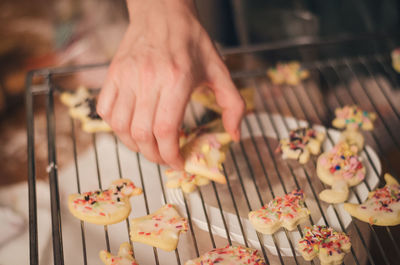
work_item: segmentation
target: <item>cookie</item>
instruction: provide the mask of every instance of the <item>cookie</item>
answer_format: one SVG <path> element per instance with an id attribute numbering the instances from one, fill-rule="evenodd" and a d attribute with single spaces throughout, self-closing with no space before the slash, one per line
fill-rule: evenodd
<path id="1" fill-rule="evenodd" d="M 319 259 L 322 265 L 337 265 L 342 264 L 345 254 L 350 251 L 351 246 L 350 239 L 345 233 L 341 232 L 335 232 L 332 228 L 325 226 L 314 225 L 311 227 L 304 227 L 304 236 L 298 243 L 298 250 L 302 255 L 305 260 L 310 261 L 318 256 Z"/>
<path id="2" fill-rule="evenodd" d="M 291 61 L 286 63 L 280 62 L 275 66 L 277 67 L 272 67 L 267 70 L 267 75 L 271 80 L 273 84 L 278 85 L 284 84 L 293 85 L 297 85 L 303 80 L 307 79 L 309 76 L 309 72 L 306 70 L 302 69 L 299 62 L 295 61 Z"/>
<path id="3" fill-rule="evenodd" d="M 342 108 L 337 108 L 335 111 L 336 118 L 332 122 L 333 126 L 337 128 L 346 128 L 351 130 L 362 129 L 368 131 L 373 129 L 373 123 L 376 118 L 376 114 L 372 112 L 365 111 L 355 105 L 347 105 Z"/>
<path id="4" fill-rule="evenodd" d="M 224 184 L 226 180 L 224 175 L 221 171 L 222 167 L 222 163 L 225 159 L 225 154 L 222 149 L 224 145 L 227 145 L 231 140 L 229 133 L 203 133 L 205 134 L 200 134 L 183 146 L 181 151 L 185 160 L 184 166 L 184 170 L 189 173 L 199 176 L 205 177 L 216 182 Z"/>
<path id="5" fill-rule="evenodd" d="M 201 186 L 206 185 L 210 183 L 210 180 L 207 178 L 193 174 L 188 173 L 184 171 L 171 169 L 166 169 L 165 173 L 168 179 L 165 185 L 169 188 L 181 188 L 183 192 L 188 193 L 189 193 L 195 190 L 197 186 Z"/>
<path id="6" fill-rule="evenodd" d="M 201 104 L 205 107 L 212 110 L 213 111 L 220 114 L 222 113 L 222 109 L 221 108 L 217 103 L 215 95 L 212 89 L 206 86 L 201 86 L 194 91 L 191 96 L 192 100 Z M 254 108 L 254 92 L 255 92 L 253 88 L 242 88 L 244 89 L 239 89 L 239 92 L 245 102 L 246 107 L 246 111 L 249 112 L 253 110 Z"/>
<path id="7" fill-rule="evenodd" d="M 317 161 L 317 174 L 321 181 L 333 188 L 324 190 L 319 194 L 319 198 L 324 201 L 330 203 L 341 203 L 348 199 L 349 187 L 357 185 L 365 178 L 366 170 L 361 160 L 361 158 L 358 154 L 358 148 L 354 145 L 350 145 L 345 142 L 340 142 L 329 151 L 322 154 Z"/>
<path id="8" fill-rule="evenodd" d="M 384 226 L 394 226 L 400 224 L 400 186 L 396 179 L 389 174 L 385 174 L 386 185 L 382 188 L 376 190 L 369 193 L 368 199 L 360 205 L 359 204 L 345 203 L 344 208 L 349 214 L 364 222 L 367 222 L 373 225 Z"/>
<path id="9" fill-rule="evenodd" d="M 108 189 L 101 191 L 102 190 L 91 191 L 80 194 L 70 194 L 68 200 L 68 208 L 72 215 L 83 221 L 95 224 L 106 225 L 117 223 L 122 221 L 127 218 L 131 210 L 129 199 L 131 196 L 135 196 L 142 193 L 142 189 L 137 187 L 129 179 L 118 179 L 112 183 L 112 184 Z"/>
<path id="10" fill-rule="evenodd" d="M 191 260 L 187 261 L 184 265 L 212 265 L 216 264 L 223 265 L 266 265 L 264 259 L 259 255 L 257 250 L 252 249 L 240 246 L 228 246 L 224 248 L 217 248 L 205 253 L 198 258 Z"/>
<path id="11" fill-rule="evenodd" d="M 345 129 L 341 134 L 339 140 L 341 142 L 345 142 L 349 144 L 350 145 L 355 145 L 358 149 L 359 151 L 363 149 L 364 145 L 364 138 L 362 134 L 357 130 L 349 130 Z"/>
<path id="12" fill-rule="evenodd" d="M 130 228 L 131 228 L 130 236 L 132 241 L 142 243 L 168 251 L 176 250 L 180 233 L 188 231 L 187 221 L 185 218 L 181 217 L 173 205 L 167 204 L 153 213 L 143 217 L 132 219 Z"/>
<path id="13" fill-rule="evenodd" d="M 111 132 L 111 127 L 96 113 L 96 99 L 85 87 L 80 87 L 75 93 L 65 92 L 61 93 L 60 99 L 65 105 L 69 107 L 69 113 L 72 118 L 80 120 L 82 124 L 82 129 L 86 132 L 90 133 L 101 132 Z"/>
<path id="14" fill-rule="evenodd" d="M 392 64 L 392 65 L 396 72 L 400 73 L 400 48 L 397 48 L 391 52 Z"/>
<path id="15" fill-rule="evenodd" d="M 291 231 L 299 224 L 305 222 L 310 212 L 304 205 L 304 194 L 302 190 L 295 190 L 290 193 L 285 195 L 284 197 L 276 197 L 271 201 L 259 210 L 250 212 L 248 216 L 251 223 L 257 231 L 263 234 L 272 234 L 277 231 L 281 226 Z"/>
<path id="16" fill-rule="evenodd" d="M 301 164 L 305 164 L 310 159 L 310 154 L 316 155 L 320 154 L 321 144 L 325 137 L 325 134 L 322 132 L 318 132 L 311 128 L 302 127 L 295 130 L 290 131 L 289 138 L 281 139 L 278 147 L 277 152 L 281 152 L 283 159 L 289 158 L 298 160 Z"/>
<path id="17" fill-rule="evenodd" d="M 110 253 L 110 252 L 103 250 L 99 253 L 100 258 L 103 262 L 106 265 L 138 265 L 138 264 L 133 257 L 133 253 L 132 248 L 128 242 L 126 242 L 121 244 L 117 255 L 115 256 Z"/>

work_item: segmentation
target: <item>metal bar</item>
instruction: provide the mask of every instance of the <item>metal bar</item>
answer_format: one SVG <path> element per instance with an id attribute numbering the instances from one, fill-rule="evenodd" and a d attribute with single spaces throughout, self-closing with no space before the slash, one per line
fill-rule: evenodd
<path id="1" fill-rule="evenodd" d="M 140 161 L 140 157 L 139 153 L 136 153 L 137 162 L 139 170 L 139 174 L 142 188 L 144 197 L 145 206 L 146 210 L 146 214 L 148 215 L 150 214 L 147 197 L 145 185 L 144 186 L 143 174 Z M 157 248 L 153 247 L 153 251 L 155 259 L 156 264 L 159 265 L 159 262 Z"/>
<path id="2" fill-rule="evenodd" d="M 244 45 L 244 46 L 249 44 L 249 37 L 247 33 L 247 28 L 245 15 L 244 13 L 245 9 L 243 5 L 243 1 L 241 0 L 231 0 L 231 1 L 233 8 L 234 25 L 236 33 L 238 34 L 240 45 Z"/>
<path id="3" fill-rule="evenodd" d="M 73 149 L 73 155 L 74 159 L 75 171 L 77 186 L 77 191 L 80 195 L 81 191 L 80 182 L 80 178 L 78 166 L 77 152 L 76 143 L 75 128 L 74 121 L 72 117 L 70 117 L 71 131 L 71 137 Z M 80 221 L 81 231 L 82 247 L 83 255 L 83 259 L 84 265 L 87 265 L 87 256 L 86 245 L 85 232 L 84 223 L 82 220 Z"/>
<path id="4" fill-rule="evenodd" d="M 50 89 L 48 94 L 46 98 L 46 111 L 47 133 L 48 155 L 48 168 L 50 187 L 50 196 L 52 228 L 53 248 L 53 254 L 54 264 L 60 265 L 64 264 L 63 251 L 62 233 L 61 220 L 60 211 L 61 213 L 60 205 L 58 183 L 57 165 L 55 145 L 55 130 L 54 107 L 53 89 L 52 88 L 51 77 L 50 75 L 46 77 L 46 81 Z"/>
<path id="5" fill-rule="evenodd" d="M 99 165 L 98 153 L 96 139 L 96 133 L 93 133 L 92 136 L 92 142 L 94 150 L 96 165 L 97 176 L 99 189 L 102 190 L 103 190 L 102 186 L 101 175 Z M 109 240 L 108 229 L 107 225 L 104 225 L 105 238 L 106 242 L 106 247 L 108 252 L 110 252 L 110 244 Z"/>
<path id="6" fill-rule="evenodd" d="M 38 240 L 37 217 L 37 211 L 36 188 L 36 174 L 35 151 L 34 126 L 34 121 L 33 96 L 31 90 L 32 72 L 28 72 L 26 80 L 25 103 L 27 119 L 27 145 L 28 179 L 29 214 L 29 247 L 30 265 L 39 265 L 38 246 Z"/>

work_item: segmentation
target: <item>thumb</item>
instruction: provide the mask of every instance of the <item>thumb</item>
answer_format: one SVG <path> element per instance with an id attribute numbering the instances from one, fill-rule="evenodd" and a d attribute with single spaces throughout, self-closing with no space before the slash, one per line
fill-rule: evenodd
<path id="1" fill-rule="evenodd" d="M 231 136 L 234 141 L 239 141 L 240 137 L 240 127 L 241 121 L 245 111 L 245 104 L 240 94 L 235 86 L 225 65 L 222 64 L 221 66 L 214 70 L 212 74 L 209 77 L 210 84 L 215 94 L 217 103 L 222 109 L 222 116 L 223 124 L 225 129 Z"/>

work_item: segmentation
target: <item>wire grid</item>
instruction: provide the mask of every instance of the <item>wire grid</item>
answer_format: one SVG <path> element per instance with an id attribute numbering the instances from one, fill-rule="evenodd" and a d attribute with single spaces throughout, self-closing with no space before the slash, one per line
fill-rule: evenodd
<path id="1" fill-rule="evenodd" d="M 382 94 L 393 115 L 399 120 L 399 112 L 391 98 L 383 87 L 373 68 L 378 66 L 388 77 L 394 86 L 398 87 L 396 76 L 388 62 L 387 56 L 376 55 L 372 58 L 368 57 L 347 58 L 310 64 L 306 66 L 321 78 L 321 84 L 325 84 L 333 94 L 333 101 L 327 101 L 326 97 L 322 97 L 324 109 L 328 117 L 333 117 L 332 111 L 337 107 L 352 103 L 357 104 L 364 108 L 375 111 L 378 115 L 378 123 L 382 124 L 383 129 L 395 148 L 400 151 L 399 140 L 396 136 L 396 127 L 386 121 L 387 113 L 382 113 L 375 101 L 376 98 L 365 85 L 365 76 L 360 75 L 360 66 L 373 81 L 375 93 Z M 296 87 L 282 86 L 282 100 L 267 100 L 274 97 L 274 90 L 265 75 L 265 71 L 232 74 L 236 80 L 248 82 L 256 89 L 258 97 L 262 99 L 262 108 L 267 113 L 279 113 L 283 117 L 287 115 L 313 123 L 328 124 L 314 98 L 306 87 L 308 82 L 315 82 L 315 80 L 305 82 Z M 351 248 L 351 253 L 346 256 L 345 264 L 360 264 L 360 257 L 366 254 L 369 264 L 395 264 L 395 260 L 400 257 L 399 244 L 395 241 L 397 229 L 389 227 L 380 228 L 355 221 L 346 229 L 343 224 L 337 210 L 337 206 L 334 206 L 335 215 L 343 231 L 347 231 L 354 227 L 356 237 L 361 241 L 361 254 L 357 254 L 355 249 Z M 54 264 L 64 264 L 59 198 L 56 167 L 52 167 L 49 173 L 51 192 Z M 250 139 L 268 186 L 268 191 L 260 191 L 244 144 L 240 141 L 239 146 L 245 160 L 246 166 L 255 188 L 260 206 L 266 203 L 263 199 L 262 192 L 269 192 L 271 197 L 278 195 L 274 190 L 268 176 L 272 170 L 265 165 L 260 149 L 252 132 L 252 128 L 246 116 L 244 122 L 247 129 L 250 133 Z M 265 135 L 265 129 L 256 111 L 255 115 L 258 127 L 262 132 L 262 139 L 272 159 L 273 170 L 278 176 L 280 184 L 285 193 L 290 192 L 286 187 L 284 179 L 288 178 L 294 182 L 297 188 L 301 188 L 295 169 L 291 163 L 285 163 L 291 175 L 282 177 L 274 151 L 275 147 Z M 49 74 L 47 80 L 50 89 L 47 98 L 47 112 L 49 165 L 56 165 L 55 141 L 54 132 L 55 125 L 54 118 L 53 85 Z M 330 224 L 311 179 L 312 174 L 311 170 L 315 170 L 315 160 L 311 160 L 311 167 L 302 167 L 303 172 L 310 187 L 320 213 L 325 224 Z M 293 258 L 289 259 L 282 255 L 276 239 L 272 236 L 280 264 L 301 264 L 305 263 L 303 259 L 295 254 L 296 242 L 292 242 L 288 232 L 284 230 L 289 243 Z M 244 246 L 250 246 L 239 212 L 238 203 L 225 167 L 223 169 L 227 178 L 227 186 L 244 241 Z M 241 190 L 244 196 L 246 205 L 249 211 L 253 210 L 243 179 L 243 174 L 239 167 L 235 153 L 231 146 L 228 152 L 241 185 Z M 72 149 L 76 171 L 77 192 L 81 192 L 77 150 L 75 121 L 71 119 L 71 135 Z M 212 183 L 211 187 L 215 196 L 226 234 L 226 238 L 228 245 L 234 243 L 231 237 L 218 190 L 218 184 Z M 203 212 L 207 221 L 207 229 L 212 246 L 217 247 L 213 230 L 211 226 L 203 193 L 203 187 L 196 189 L 201 199 Z M 186 197 L 183 196 L 189 223 L 189 230 L 196 256 L 200 254 L 197 237 Z M 377 136 L 376 131 L 368 132 L 367 139 L 371 139 L 381 159 L 385 154 L 382 148 L 381 137 Z M 148 197 L 143 180 L 144 175 L 141 166 L 141 157 L 137 153 L 136 157 L 139 168 L 139 172 L 146 210 L 149 214 Z M 99 164 L 97 148 L 96 134 L 92 135 L 92 144 L 95 152 L 98 186 L 102 190 L 102 180 Z M 37 232 L 31 225 L 31 264 L 37 264 L 38 258 L 34 245 L 37 240 Z M 80 227 L 81 231 L 83 264 L 87 264 L 87 248 L 85 234 L 85 223 L 81 222 Z M 260 248 L 267 263 L 274 263 L 275 257 L 265 249 L 261 235 L 257 233 Z M 353 91 L 343 75 L 351 72 L 358 85 L 358 91 Z M 119 177 L 122 177 L 119 153 L 119 143 L 114 135 L 117 165 L 119 172 Z M 158 165 L 158 179 L 162 190 L 164 203 L 167 203 L 161 170 Z M 279 141 L 280 135 L 274 120 L 269 114 L 267 116 Z M 108 227 L 104 225 L 104 234 L 107 250 L 110 250 L 110 245 Z M 367 150 L 363 149 L 376 174 L 379 179 L 379 174 Z M 361 228 L 367 226 L 372 236 L 371 242 L 366 237 Z M 200 119 L 191 103 L 190 110 L 198 124 Z M 161 264 L 158 255 L 158 250 L 153 248 L 155 264 Z M 176 264 L 183 264 L 179 254 L 179 250 L 175 250 Z M 335 87 L 339 83 L 344 89 L 345 95 L 339 94 Z M 389 172 L 396 174 L 394 166 L 387 160 Z M 30 161 L 34 162 L 34 150 L 29 149 Z M 281 119 L 288 132 L 290 128 L 285 118 Z M 371 251 L 370 243 L 377 246 L 377 251 Z M 34 183 L 30 182 L 30 188 L 31 196 L 34 189 Z M 129 232 L 129 220 L 125 220 L 128 234 Z M 310 214 L 309 221 L 313 225 L 315 221 Z M 333 139 L 328 132 L 328 139 L 333 145 Z M 35 208 L 35 201 L 30 200 L 31 207 Z M 365 95 L 366 101 L 359 100 L 361 95 Z M 355 191 L 354 192 L 358 202 L 362 202 Z M 301 226 L 297 226 L 297 231 L 302 234 Z M 368 183 L 364 181 L 367 188 L 371 190 Z M 28 123 L 32 117 L 28 117 Z"/>

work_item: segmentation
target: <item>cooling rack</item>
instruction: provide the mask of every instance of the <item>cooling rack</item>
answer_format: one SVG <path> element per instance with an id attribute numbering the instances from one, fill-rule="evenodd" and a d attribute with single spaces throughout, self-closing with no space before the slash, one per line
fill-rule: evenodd
<path id="1" fill-rule="evenodd" d="M 340 205 L 330 205 L 318 200 L 318 194 L 324 187 L 315 174 L 315 157 L 303 167 L 292 161 L 282 160 L 274 151 L 280 138 L 287 136 L 289 130 L 300 125 L 309 124 L 328 133 L 323 149 L 327 151 L 337 140 L 338 132 L 329 128 L 335 108 L 348 104 L 358 104 L 363 108 L 377 113 L 376 130 L 365 133 L 367 146 L 361 154 L 367 165 L 368 176 L 363 183 L 352 189 L 350 201 L 359 202 L 365 200 L 366 194 L 377 186 L 384 171 L 399 177 L 398 161 L 400 149 L 400 130 L 398 75 L 393 70 L 390 64 L 389 50 L 360 56 L 343 56 L 321 60 L 308 60 L 303 64 L 311 73 L 311 77 L 297 86 L 273 86 L 264 74 L 269 64 L 264 64 L 264 52 L 279 53 L 305 49 L 324 51 L 326 45 L 339 45 L 337 41 L 302 41 L 283 46 L 285 50 L 276 49 L 276 44 L 261 45 L 222 50 L 226 56 L 243 56 L 246 67 L 233 70 L 232 77 L 239 86 L 250 86 L 256 89 L 256 111 L 244 118 L 242 129 L 242 140 L 229 148 L 226 161 L 223 168 L 227 179 L 227 185 L 213 184 L 197 189 L 193 194 L 183 194 L 178 190 L 165 189 L 165 176 L 162 167 L 148 162 L 140 155 L 129 151 L 112 135 L 93 134 L 90 138 L 91 145 L 85 153 L 78 152 L 81 132 L 77 123 L 70 118 L 69 126 L 70 148 L 72 163 L 66 171 L 58 167 L 56 131 L 59 114 L 54 110 L 59 90 L 58 77 L 64 77 L 79 72 L 106 66 L 98 65 L 37 70 L 28 74 L 26 99 L 28 130 L 28 168 L 30 223 L 30 264 L 39 264 L 36 193 L 35 187 L 37 175 L 35 149 L 35 117 L 34 104 L 39 96 L 46 99 L 46 124 L 49 186 L 50 190 L 52 240 L 51 251 L 55 264 L 72 264 L 71 260 L 83 264 L 99 264 L 97 246 L 116 252 L 120 242 L 129 241 L 129 219 L 118 225 L 100 227 L 76 221 L 72 223 L 74 234 L 67 232 L 70 220 L 63 198 L 64 191 L 78 192 L 85 191 L 87 187 L 104 188 L 111 182 L 109 177 L 130 177 L 144 190 L 142 197 L 132 199 L 133 212 L 130 217 L 150 213 L 165 203 L 174 203 L 189 220 L 189 231 L 182 239 L 177 250 L 171 253 L 130 242 L 133 246 L 135 257 L 144 264 L 183 264 L 189 258 L 193 258 L 212 248 L 238 244 L 258 248 L 268 264 L 307 264 L 296 250 L 296 242 L 302 231 L 303 224 L 292 232 L 282 230 L 273 236 L 262 236 L 251 229 L 246 218 L 249 211 L 260 207 L 275 196 L 289 192 L 295 188 L 303 188 L 307 196 L 306 202 L 312 213 L 307 224 L 327 224 L 350 235 L 353 246 L 350 253 L 345 256 L 344 264 L 395 264 L 400 257 L 399 243 L 397 239 L 400 235 L 399 227 L 376 227 L 353 219 L 343 211 Z M 193 125 L 204 122 L 204 110 L 194 103 L 189 103 L 186 123 Z M 71 244 L 79 246 L 80 252 L 69 252 Z M 41 82 L 33 84 L 32 79 L 42 77 Z M 339 44 L 346 47 L 346 43 L 341 40 Z"/>

